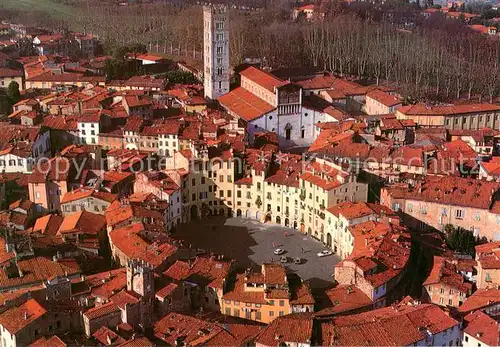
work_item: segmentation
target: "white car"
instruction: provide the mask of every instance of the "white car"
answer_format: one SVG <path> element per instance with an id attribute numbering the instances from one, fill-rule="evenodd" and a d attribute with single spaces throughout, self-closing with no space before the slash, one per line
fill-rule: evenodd
<path id="1" fill-rule="evenodd" d="M 276 255 L 280 255 L 285 253 L 285 250 L 278 248 L 274 250 L 274 254 Z"/>
<path id="2" fill-rule="evenodd" d="M 318 257 L 324 257 L 329 256 L 333 254 L 333 252 L 329 250 L 324 250 L 318 253 L 317 254 Z"/>

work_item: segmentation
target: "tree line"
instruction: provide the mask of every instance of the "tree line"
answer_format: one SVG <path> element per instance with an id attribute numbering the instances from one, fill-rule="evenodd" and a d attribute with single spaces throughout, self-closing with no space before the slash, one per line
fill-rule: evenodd
<path id="1" fill-rule="evenodd" d="M 475 32 L 459 20 L 449 19 L 438 13 L 425 20 L 415 15 L 415 8 L 401 0 L 390 0 L 400 2 L 392 8 L 377 8 L 367 3 L 346 5 L 338 1 L 326 2 L 326 19 L 310 22 L 306 20 L 291 21 L 289 8 L 277 7 L 271 10 L 235 11 L 231 13 L 230 36 L 231 65 L 235 66 L 243 62 L 245 57 L 260 58 L 265 66 L 272 68 L 308 66 L 323 69 L 342 76 L 368 80 L 378 83 L 394 83 L 409 101 L 446 101 L 461 97 L 493 102 L 500 92 L 500 41 Z M 162 43 L 169 42 L 175 45 L 186 45 L 203 48 L 203 27 L 202 10 L 200 6 L 179 6 L 161 3 L 134 6 L 81 6 L 75 9 L 74 17 L 68 25 L 73 29 L 98 35 L 110 55 L 119 47 L 134 44 Z M 397 13 L 404 19 L 411 18 L 413 26 L 407 27 L 391 24 L 380 18 Z M 59 22 L 54 22 L 55 27 L 63 25 Z M 386 1 L 384 6 L 389 6 L 391 1 Z"/>

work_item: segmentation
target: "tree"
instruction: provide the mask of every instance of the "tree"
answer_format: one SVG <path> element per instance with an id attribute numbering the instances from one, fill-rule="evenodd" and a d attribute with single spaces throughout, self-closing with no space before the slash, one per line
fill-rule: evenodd
<path id="1" fill-rule="evenodd" d="M 9 115 L 11 112 L 11 108 L 12 106 L 9 100 L 6 95 L 0 95 L 0 117 Z"/>
<path id="2" fill-rule="evenodd" d="M 19 89 L 19 84 L 15 81 L 11 81 L 7 89 L 6 94 L 11 104 L 14 104 L 18 102 L 21 98 L 20 92 Z"/>
<path id="3" fill-rule="evenodd" d="M 469 254 L 473 257 L 475 256 L 475 251 L 476 239 L 471 231 L 465 229 L 459 228 L 454 228 L 453 226 L 449 227 L 444 229 L 447 233 L 446 241 L 449 248 L 457 252 Z"/>
<path id="4" fill-rule="evenodd" d="M 174 70 L 165 74 L 165 77 L 167 77 L 169 83 L 172 84 L 193 84 L 197 83 L 197 81 L 193 74 L 191 73 L 180 70 Z"/>

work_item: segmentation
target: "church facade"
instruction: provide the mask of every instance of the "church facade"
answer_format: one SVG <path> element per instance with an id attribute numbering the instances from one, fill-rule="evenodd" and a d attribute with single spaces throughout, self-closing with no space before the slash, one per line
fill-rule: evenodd
<path id="1" fill-rule="evenodd" d="M 260 69 L 251 66 L 241 72 L 241 86 L 218 98 L 220 105 L 230 114 L 237 117 L 245 123 L 249 137 L 252 143 L 255 133 L 268 132 L 275 132 L 278 136 L 280 148 L 284 149 L 294 147 L 308 147 L 314 142 L 317 132 L 315 128 L 317 124 L 324 122 L 337 122 L 336 118 L 328 113 L 328 108 L 304 106 L 302 89 L 300 85 L 281 79 Z"/>

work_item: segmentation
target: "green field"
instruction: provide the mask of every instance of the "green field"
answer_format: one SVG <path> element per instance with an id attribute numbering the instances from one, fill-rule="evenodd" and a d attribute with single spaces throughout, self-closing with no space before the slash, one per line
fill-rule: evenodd
<path id="1" fill-rule="evenodd" d="M 69 6 L 64 4 L 59 3 L 53 0 L 0 0 L 0 8 L 14 9 L 30 11 L 39 11 L 44 12 L 55 18 L 67 18 L 72 16 L 75 10 Z"/>

